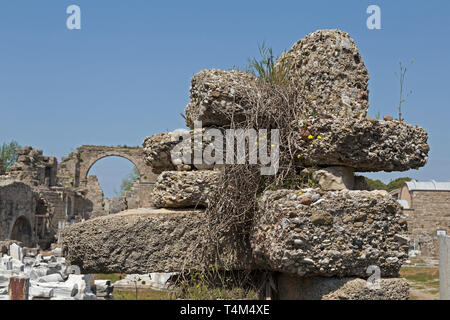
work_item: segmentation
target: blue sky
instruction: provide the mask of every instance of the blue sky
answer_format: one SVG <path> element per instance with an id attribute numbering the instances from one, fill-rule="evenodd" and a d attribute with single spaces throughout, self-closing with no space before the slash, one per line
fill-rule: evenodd
<path id="1" fill-rule="evenodd" d="M 404 173 L 369 175 L 388 181 L 393 178 L 406 175 L 420 179 L 450 180 L 450 111 L 449 107 L 450 61 L 450 24 L 448 20 L 450 2 L 446 0 L 414 1 L 365 1 L 361 0 L 321 1 L 154 1 L 142 0 L 114 1 L 16 0 L 0 2 L 0 142 L 16 139 L 21 145 L 31 145 L 59 158 L 84 144 L 105 145 L 140 145 L 146 136 L 185 126 L 180 116 L 189 100 L 190 78 L 201 69 L 210 68 L 228 69 L 234 66 L 245 66 L 249 57 L 258 56 L 258 43 L 265 41 L 279 54 L 305 35 L 318 29 L 339 28 L 349 33 L 356 42 L 371 76 L 369 114 L 395 115 L 399 89 L 398 80 L 394 74 L 398 69 L 398 62 L 416 60 L 407 73 L 407 87 L 413 91 L 404 106 L 404 117 L 408 123 L 420 125 L 429 132 L 431 149 L 429 163 L 422 169 Z M 130 167 L 126 161 L 106 159 L 97 163 L 92 172 L 98 175 L 106 195 L 110 196 Z M 382 14 L 382 30 L 368 30 L 366 26 L 366 8 L 373 3 L 380 6 Z M 66 29 L 66 8 L 73 4 L 80 5 L 82 14 L 82 30 Z"/>

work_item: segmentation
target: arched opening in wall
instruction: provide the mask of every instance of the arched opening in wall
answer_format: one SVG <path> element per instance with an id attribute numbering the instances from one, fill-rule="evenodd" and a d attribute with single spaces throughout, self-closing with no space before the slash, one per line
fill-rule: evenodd
<path id="1" fill-rule="evenodd" d="M 31 247 L 34 245 L 32 227 L 28 219 L 23 216 L 21 216 L 16 220 L 12 229 L 10 239 L 12 240 L 16 240 L 21 242 L 27 247 Z"/>
<path id="2" fill-rule="evenodd" d="M 106 199 L 116 198 L 125 196 L 127 192 L 132 192 L 137 184 L 140 177 L 140 174 L 134 163 L 127 159 L 119 156 L 109 156 L 99 160 L 89 169 L 88 176 L 88 190 L 95 193 L 95 178 L 91 177 L 96 175 L 98 182 L 99 190 L 103 191 L 103 197 Z"/>

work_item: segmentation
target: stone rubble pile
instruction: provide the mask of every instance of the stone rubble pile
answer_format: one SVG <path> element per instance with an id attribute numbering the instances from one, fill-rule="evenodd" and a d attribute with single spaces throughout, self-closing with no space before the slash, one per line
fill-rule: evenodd
<path id="1" fill-rule="evenodd" d="M 65 258 L 52 256 L 43 256 L 34 250 L 26 250 L 14 243 L 10 245 L 9 254 L 4 254 L 0 260 L 0 300 L 10 300 L 10 278 L 17 278 L 25 279 L 26 286 L 25 290 L 27 294 L 28 300 L 93 300 L 106 298 L 111 299 L 112 287 L 107 285 L 108 294 L 104 294 L 102 283 L 96 279 L 95 284 L 92 288 L 90 284 L 91 279 L 90 275 L 74 274 L 76 269 L 67 265 Z M 95 287 L 97 290 L 97 297 L 95 293 Z"/>
<path id="2" fill-rule="evenodd" d="M 308 299 L 408 299 L 407 282 L 398 278 L 400 266 L 407 260 L 408 242 L 406 221 L 397 202 L 386 192 L 370 191 L 363 177 L 355 176 L 354 172 L 403 171 L 423 167 L 428 159 L 427 133 L 422 128 L 399 121 L 376 120 L 366 117 L 369 104 L 368 72 L 354 42 L 347 33 L 337 30 L 319 30 L 299 41 L 278 60 L 276 68 L 283 68 L 287 73 L 289 81 L 297 88 L 303 119 L 292 119 L 299 123 L 295 147 L 298 169 L 310 185 L 294 185 L 288 190 L 267 191 L 258 199 L 258 211 L 253 222 L 253 232 L 249 235 L 253 260 L 251 268 L 279 274 L 278 289 L 281 298 Z M 86 255 L 80 248 L 90 251 L 93 240 L 101 248 L 89 262 L 83 262 L 87 270 L 120 270 L 127 273 L 158 271 L 165 272 L 182 270 L 185 261 L 166 252 L 181 252 L 196 238 L 195 231 L 188 233 L 186 229 L 202 222 L 202 210 L 189 217 L 189 213 L 176 217 L 175 209 L 169 209 L 161 222 L 155 212 L 145 217 L 125 215 L 111 218 L 107 221 L 90 221 L 83 225 L 74 226 L 66 230 L 64 246 L 70 260 L 82 263 Z M 173 149 L 179 142 L 179 132 L 159 134 L 146 138 L 143 144 L 146 162 L 159 177 L 153 191 L 154 205 L 161 208 L 205 207 L 220 173 L 220 167 L 213 163 L 187 164 L 172 158 Z M 254 88 L 256 79 L 251 75 L 236 71 L 221 71 L 215 69 L 202 71 L 192 78 L 191 99 L 185 110 L 188 137 L 194 137 L 194 121 L 201 121 L 206 128 L 223 128 L 230 124 L 230 119 L 242 119 L 252 106 L 247 104 L 246 94 Z M 131 251 L 113 250 L 111 245 L 122 241 L 116 234 L 124 236 L 123 247 L 135 247 L 130 260 L 142 262 L 144 266 L 129 263 L 122 255 Z M 374 291 L 366 286 L 372 268 L 380 271 L 382 286 Z M 159 237 L 162 229 L 170 233 L 170 242 L 165 238 L 149 247 L 143 237 L 155 232 Z M 172 263 L 156 261 L 159 257 L 168 258 Z M 107 224 L 117 218 L 112 226 Z"/>

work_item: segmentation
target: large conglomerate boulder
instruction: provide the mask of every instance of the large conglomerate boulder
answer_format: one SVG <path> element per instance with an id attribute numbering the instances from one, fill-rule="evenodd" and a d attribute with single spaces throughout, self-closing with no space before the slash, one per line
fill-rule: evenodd
<path id="1" fill-rule="evenodd" d="M 145 274 L 151 272 L 179 272 L 188 261 L 186 254 L 190 246 L 198 236 L 198 231 L 203 221 L 203 212 L 199 210 L 138 209 L 118 214 L 100 217 L 72 225 L 64 229 L 62 236 L 62 247 L 63 253 L 69 263 L 80 267 L 83 273 L 112 273 Z"/>
<path id="2" fill-rule="evenodd" d="M 369 105 L 369 95 L 368 86 L 369 74 L 353 40 L 347 33 L 339 30 L 319 30 L 308 35 L 294 44 L 292 48 L 281 56 L 277 61 L 276 68 L 283 68 L 287 74 L 290 82 L 297 90 L 298 102 L 305 116 L 316 116 L 327 115 L 360 119 L 366 116 Z"/>
<path id="3" fill-rule="evenodd" d="M 429 147 L 427 143 L 428 136 L 425 130 L 417 126 L 413 126 L 399 121 L 389 121 L 370 119 L 355 120 L 347 119 L 313 119 L 300 122 L 296 143 L 299 165 L 304 167 L 325 166 L 343 166 L 352 168 L 357 172 L 386 171 L 405 171 L 411 169 L 417 169 L 425 165 L 428 159 Z"/>
<path id="4" fill-rule="evenodd" d="M 367 267 L 374 265 L 380 268 L 382 277 L 396 277 L 402 264 L 407 258 L 408 246 L 405 242 L 407 226 L 397 202 L 386 191 L 332 191 L 326 192 L 317 189 L 266 191 L 259 200 L 259 211 L 254 222 L 254 229 L 251 239 L 255 260 L 262 269 L 284 272 L 307 277 L 317 276 L 328 277 L 367 277 Z"/>
<path id="5" fill-rule="evenodd" d="M 226 126 L 230 124 L 231 120 L 241 121 L 245 119 L 245 111 L 252 107 L 246 100 L 247 93 L 254 88 L 257 80 L 253 75 L 235 70 L 231 70 L 223 71 L 215 69 L 203 70 L 196 74 L 191 80 L 190 97 L 190 101 L 185 109 L 186 125 L 192 129 L 194 126 L 194 121 L 201 121 L 203 126 Z"/>

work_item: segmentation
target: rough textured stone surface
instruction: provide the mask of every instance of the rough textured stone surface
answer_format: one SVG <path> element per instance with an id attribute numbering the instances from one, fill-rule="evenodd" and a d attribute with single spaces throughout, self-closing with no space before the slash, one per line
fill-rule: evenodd
<path id="1" fill-rule="evenodd" d="M 361 172 L 374 171 L 403 171 L 420 168 L 425 165 L 428 159 L 429 147 L 427 143 L 428 135 L 424 129 L 396 121 L 357 120 L 335 119 L 315 119 L 301 122 L 296 145 L 300 165 L 305 167 L 316 166 L 345 166 Z"/>
<path id="2" fill-rule="evenodd" d="M 246 93 L 253 88 L 257 78 L 250 74 L 234 70 L 223 71 L 215 69 L 210 70 L 203 70 L 196 74 L 191 81 L 190 96 L 190 101 L 185 110 L 186 122 L 187 126 L 193 128 L 195 121 L 202 121 L 202 126 L 224 126 L 229 125 L 232 117 L 236 120 L 242 120 L 245 111 L 251 107 L 245 101 Z"/>
<path id="3" fill-rule="evenodd" d="M 32 247 L 36 242 L 36 236 L 33 228 L 35 219 L 36 205 L 38 198 L 38 194 L 27 184 L 15 181 L 7 180 L 4 181 L 0 180 L 0 240 L 8 239 L 21 241 L 25 246 Z"/>
<path id="4" fill-rule="evenodd" d="M 136 273 L 143 274 L 151 272 L 175 272 L 180 271 L 185 262 L 186 253 L 190 245 L 198 236 L 198 231 L 203 221 L 203 212 L 198 210 L 137 209 L 118 214 L 101 217 L 72 225 L 64 230 L 62 236 L 62 249 L 68 263 L 79 266 L 83 273 L 124 273 L 131 274 Z"/>
<path id="5" fill-rule="evenodd" d="M 28 184 L 32 186 L 44 185 L 48 187 L 56 185 L 57 179 L 56 175 L 57 173 L 57 162 L 56 157 L 44 156 L 42 150 L 33 148 L 29 146 L 24 147 L 24 148 L 17 150 L 18 160 L 12 165 L 8 174 L 14 179 Z"/>
<path id="6" fill-rule="evenodd" d="M 153 194 L 154 204 L 157 207 L 170 208 L 193 207 L 203 207 L 207 206 L 208 200 L 208 195 L 210 195 L 219 176 L 220 172 L 218 171 L 203 170 L 201 171 L 168 171 L 164 172 L 159 176 L 154 188 Z"/>
<path id="7" fill-rule="evenodd" d="M 93 175 L 89 175 L 87 179 L 86 186 L 87 191 L 86 195 L 86 199 L 88 199 L 92 204 L 91 217 L 96 217 L 101 216 L 107 214 L 104 209 L 105 204 L 103 191 L 99 183 L 97 176 Z"/>
<path id="8" fill-rule="evenodd" d="M 188 131 L 186 130 L 179 130 L 167 133 L 157 134 L 146 138 L 143 144 L 145 155 L 145 159 L 147 164 L 152 167 L 153 172 L 158 174 L 164 171 L 177 171 L 204 170 L 211 170 L 225 162 L 225 151 L 226 145 L 224 140 L 223 153 L 221 159 L 221 163 L 217 163 L 213 160 L 210 161 L 203 157 L 200 161 L 194 161 L 195 152 L 204 155 L 205 149 L 214 144 L 208 135 L 215 134 L 211 130 L 219 130 L 214 128 L 202 128 Z M 191 143 L 188 150 L 184 150 L 184 148 L 174 148 L 183 138 L 186 139 L 190 139 Z M 225 133 L 222 129 L 220 132 L 225 136 Z M 190 153 L 190 158 L 185 154 Z M 198 138 L 196 140 L 196 134 Z"/>
<path id="9" fill-rule="evenodd" d="M 368 85 L 369 75 L 356 45 L 347 33 L 339 30 L 319 30 L 308 35 L 299 41 L 277 61 L 277 67 L 285 68 L 288 72 L 289 79 L 293 86 L 298 89 L 298 98 L 305 115 L 331 115 L 350 118 L 365 118 L 369 105 L 369 94 Z"/>
<path id="10" fill-rule="evenodd" d="M 353 190 L 355 186 L 355 177 L 353 174 L 353 169 L 346 167 L 339 167 L 327 167 L 322 169 L 316 170 L 309 168 L 304 169 L 301 174 L 305 175 L 310 176 L 315 183 L 317 183 L 320 188 L 325 191 L 346 190 L 344 189 Z"/>
<path id="11" fill-rule="evenodd" d="M 366 280 L 355 278 L 301 278 L 287 274 L 280 274 L 277 278 L 279 295 L 279 299 L 284 300 L 409 300 L 409 286 L 406 280 L 401 278 L 381 279 L 379 283 L 380 289 L 371 289 L 368 285 Z"/>
<path id="12" fill-rule="evenodd" d="M 318 189 L 307 189 L 299 191 L 287 190 L 269 191 L 264 193 L 259 202 L 259 212 L 254 223 L 254 230 L 251 240 L 255 259 L 260 268 L 296 274 L 307 277 L 317 276 L 334 277 L 366 277 L 367 266 L 374 265 L 380 267 L 382 277 L 397 276 L 402 263 L 407 257 L 408 245 L 397 241 L 397 236 L 406 235 L 407 227 L 401 215 L 401 210 L 398 204 L 387 192 L 373 191 L 343 191 L 325 192 Z M 304 198 L 314 199 L 310 205 L 301 203 Z"/>
<path id="13" fill-rule="evenodd" d="M 147 165 L 151 166 L 153 172 L 158 174 L 164 171 L 172 171 L 179 170 L 177 171 L 191 170 L 192 166 L 181 163 L 173 162 L 171 152 L 176 145 L 180 142 L 178 133 L 180 131 L 175 131 L 173 132 L 156 134 L 152 136 L 146 138 L 143 143 L 143 148 L 145 155 L 145 160 Z"/>

